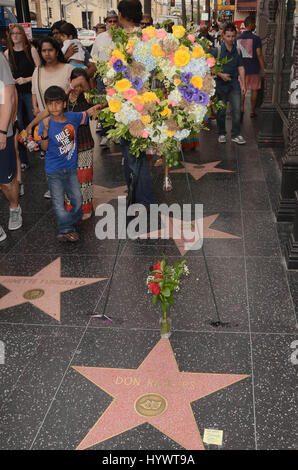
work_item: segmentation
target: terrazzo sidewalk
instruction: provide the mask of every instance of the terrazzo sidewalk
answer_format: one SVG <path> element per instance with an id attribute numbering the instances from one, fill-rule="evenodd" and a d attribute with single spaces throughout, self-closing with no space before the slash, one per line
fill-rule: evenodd
<path id="1" fill-rule="evenodd" d="M 170 175 L 175 189 L 168 193 L 162 192 L 163 168 L 153 167 L 154 189 L 158 203 L 201 203 L 204 209 L 204 249 L 186 251 L 184 255 L 190 271 L 170 313 L 173 328 L 170 340 L 160 339 L 158 306 L 153 306 L 145 284 L 151 266 L 160 260 L 163 252 L 171 263 L 182 258 L 174 239 L 100 240 L 95 236 L 96 216 L 80 224 L 81 240 L 73 245 L 56 242 L 56 225 L 50 201 L 42 197 L 47 188 L 42 162 L 37 155 L 30 155 L 31 168 L 24 173 L 25 193 L 21 200 L 24 221 L 22 229 L 8 233 L 7 241 L 0 243 L 0 344 L 2 353 L 0 367 L 0 448 L 9 450 L 30 449 L 38 450 L 79 449 L 112 450 L 276 450 L 297 449 L 297 394 L 298 333 L 295 307 L 298 303 L 298 272 L 287 272 L 283 257 L 284 226 L 276 225 L 274 210 L 280 187 L 280 174 L 271 150 L 258 150 L 256 142 L 257 122 L 253 123 L 246 112 L 242 132 L 247 141 L 245 147 L 229 142 L 224 145 L 217 143 L 215 123 L 200 136 L 200 151 L 185 153 L 186 164 Z M 96 204 L 108 202 L 117 207 L 117 197 L 125 194 L 125 183 L 119 148 L 101 150 L 97 142 L 94 166 Z M 222 431 L 222 442 L 214 445 L 203 440 L 206 429 Z M 8 204 L 1 193 L 0 200 L 1 223 L 6 230 L 8 221 Z M 224 326 L 214 327 L 217 315 L 206 268 L 206 261 L 219 313 Z"/>

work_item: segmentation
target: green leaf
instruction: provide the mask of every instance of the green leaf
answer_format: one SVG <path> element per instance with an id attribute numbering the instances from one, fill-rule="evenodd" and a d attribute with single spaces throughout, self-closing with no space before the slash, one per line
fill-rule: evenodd
<path id="1" fill-rule="evenodd" d="M 162 294 L 166 297 L 170 297 L 171 293 L 170 289 L 167 287 L 163 289 L 162 290 Z"/>
<path id="2" fill-rule="evenodd" d="M 157 302 L 158 295 L 157 297 L 157 295 L 154 295 L 152 299 L 152 303 L 154 306 Z"/>

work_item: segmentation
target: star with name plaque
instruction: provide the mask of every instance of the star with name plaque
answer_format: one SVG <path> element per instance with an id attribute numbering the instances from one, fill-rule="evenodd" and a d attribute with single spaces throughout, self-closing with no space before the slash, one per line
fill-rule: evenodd
<path id="1" fill-rule="evenodd" d="M 125 369 L 94 367 L 82 367 L 72 366 L 76 371 L 113 397 L 113 401 L 96 422 L 78 446 L 78 450 L 86 449 L 147 422 L 166 435 L 183 447 L 192 450 L 203 450 L 204 446 L 191 406 L 192 402 L 245 379 L 249 375 L 184 372 L 180 372 L 170 343 L 168 339 L 160 339 L 137 369 Z"/>

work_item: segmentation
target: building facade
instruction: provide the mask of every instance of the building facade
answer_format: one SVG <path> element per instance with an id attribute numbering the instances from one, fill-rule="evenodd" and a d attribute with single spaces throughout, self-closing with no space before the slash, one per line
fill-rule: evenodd
<path id="1" fill-rule="evenodd" d="M 108 10 L 117 9 L 117 0 L 70 0 L 39 0 L 40 6 L 42 27 L 50 26 L 55 22 L 63 19 L 73 24 L 78 28 L 86 28 L 91 29 L 98 23 L 102 23 Z M 36 4 L 36 0 L 29 0 L 29 6 L 32 17 L 37 20 L 36 15 L 37 11 Z"/>

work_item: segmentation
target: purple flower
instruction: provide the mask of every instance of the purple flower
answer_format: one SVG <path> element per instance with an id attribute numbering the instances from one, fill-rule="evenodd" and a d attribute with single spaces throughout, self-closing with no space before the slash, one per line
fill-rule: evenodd
<path id="1" fill-rule="evenodd" d="M 144 87 L 144 84 L 141 78 L 139 77 L 137 77 L 133 80 L 132 81 L 133 87 L 137 90 L 139 90 Z"/>
<path id="2" fill-rule="evenodd" d="M 181 73 L 181 81 L 187 83 L 189 82 L 193 75 L 190 71 L 189 73 Z"/>
<path id="3" fill-rule="evenodd" d="M 123 69 L 123 62 L 119 59 L 118 59 L 114 62 L 113 67 L 116 72 L 121 72 Z"/>
<path id="4" fill-rule="evenodd" d="M 182 95 L 184 99 L 186 99 L 190 104 L 192 101 L 199 102 L 199 90 L 191 84 L 187 85 L 189 86 L 184 85 L 186 86 L 178 87 L 178 88 Z M 207 94 L 208 98 L 210 97 Z"/>
<path id="5" fill-rule="evenodd" d="M 123 66 L 122 70 L 123 78 L 129 79 L 130 77 L 129 70 L 127 66 Z"/>
<path id="6" fill-rule="evenodd" d="M 207 106 L 210 100 L 210 98 L 208 94 L 200 91 L 198 91 L 198 101 L 195 102 L 197 102 L 203 106 Z"/>

